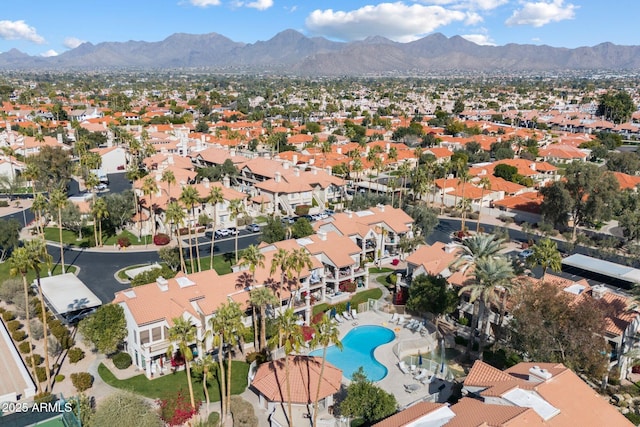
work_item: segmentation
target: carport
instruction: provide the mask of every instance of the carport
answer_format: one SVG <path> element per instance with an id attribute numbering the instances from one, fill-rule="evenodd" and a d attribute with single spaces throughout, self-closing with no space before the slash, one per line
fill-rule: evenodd
<path id="1" fill-rule="evenodd" d="M 56 315 L 66 318 L 71 315 L 80 311 L 100 306 L 102 302 L 73 272 L 60 275 L 41 278 L 41 285 L 43 294 L 49 306 Z"/>

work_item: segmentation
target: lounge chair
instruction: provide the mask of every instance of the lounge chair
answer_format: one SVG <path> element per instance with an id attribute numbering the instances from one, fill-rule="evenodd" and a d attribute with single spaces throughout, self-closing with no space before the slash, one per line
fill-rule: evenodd
<path id="1" fill-rule="evenodd" d="M 416 371 L 417 367 L 417 366 L 413 364 L 412 363 L 409 367 L 411 373 L 414 373 Z"/>
<path id="2" fill-rule="evenodd" d="M 398 365 L 400 370 L 405 374 L 409 374 L 410 372 L 409 368 L 404 361 L 400 361 Z"/>
<path id="3" fill-rule="evenodd" d="M 404 387 L 406 392 L 411 393 L 413 393 L 417 391 L 421 388 L 421 385 L 419 384 L 405 384 Z"/>
<path id="4" fill-rule="evenodd" d="M 404 316 L 399 316 L 396 324 L 400 326 L 405 324 L 407 320 Z"/>
<path id="5" fill-rule="evenodd" d="M 396 322 L 398 319 L 399 318 L 398 313 L 393 313 L 392 318 L 391 316 L 390 322 Z"/>
<path id="6" fill-rule="evenodd" d="M 414 380 L 422 382 L 424 379 L 428 377 L 429 373 L 429 371 L 425 369 L 418 369 L 418 374 L 414 376 Z"/>
<path id="7" fill-rule="evenodd" d="M 346 320 L 338 313 L 336 313 L 334 318 L 339 322 L 337 323 L 342 323 Z"/>
<path id="8" fill-rule="evenodd" d="M 347 320 L 353 320 L 349 312 L 345 311 L 342 312 L 342 317 Z"/>
<path id="9" fill-rule="evenodd" d="M 405 325 L 406 328 L 412 330 L 416 327 L 416 320 L 412 319 Z"/>
<path id="10" fill-rule="evenodd" d="M 351 309 L 351 315 L 354 320 L 357 320 L 358 318 L 356 309 Z"/>

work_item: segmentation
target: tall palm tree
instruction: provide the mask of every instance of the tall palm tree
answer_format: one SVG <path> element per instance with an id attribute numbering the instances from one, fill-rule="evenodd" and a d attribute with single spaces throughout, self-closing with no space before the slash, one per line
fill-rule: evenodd
<path id="1" fill-rule="evenodd" d="M 189 321 L 181 317 L 173 318 L 173 326 L 168 329 L 168 340 L 172 343 L 168 348 L 167 353 L 171 358 L 175 349 L 179 351 L 185 362 L 185 367 L 190 397 L 191 408 L 195 409 L 195 402 L 191 376 L 191 369 L 190 364 L 193 359 L 193 355 L 190 346 L 196 339 L 196 327 Z"/>
<path id="2" fill-rule="evenodd" d="M 62 274 L 66 273 L 65 269 L 64 254 L 64 244 L 62 234 L 62 211 L 68 202 L 67 196 L 61 189 L 56 189 L 51 192 L 50 198 L 50 206 L 57 211 L 57 220 L 59 232 L 60 254 L 61 268 Z"/>
<path id="3" fill-rule="evenodd" d="M 461 186 L 461 202 L 460 206 L 461 218 L 461 230 L 464 231 L 465 229 L 465 224 L 467 208 L 469 206 L 469 202 L 465 202 L 465 192 L 466 186 L 469 181 L 470 177 L 467 169 L 461 169 L 458 175 L 458 179 L 460 180 Z"/>
<path id="4" fill-rule="evenodd" d="M 92 191 L 90 192 L 94 195 L 93 196 L 95 200 L 96 191 L 96 187 L 100 184 L 100 180 L 96 174 L 90 172 L 87 176 L 84 181 L 86 189 Z"/>
<path id="5" fill-rule="evenodd" d="M 203 389 L 205 396 L 207 412 L 208 417 L 208 409 L 210 405 L 210 399 L 208 387 L 208 383 L 213 380 L 214 376 L 214 371 L 216 364 L 211 355 L 205 354 L 197 360 L 198 368 L 202 373 L 202 381 Z"/>
<path id="6" fill-rule="evenodd" d="M 216 186 L 211 187 L 211 188 L 207 198 L 207 202 L 213 206 L 212 229 L 212 233 L 210 251 L 210 269 L 214 269 L 214 253 L 215 231 L 217 224 L 217 205 L 225 200 L 224 199 L 223 194 L 221 188 Z"/>
<path id="7" fill-rule="evenodd" d="M 44 239 L 44 225 L 42 221 L 43 216 L 47 209 L 49 203 L 46 198 L 42 193 L 37 193 L 39 194 L 35 194 L 31 208 L 34 214 L 36 222 L 36 226 L 38 234 Z"/>
<path id="8" fill-rule="evenodd" d="M 270 274 L 272 275 L 279 269 L 281 273 L 281 279 L 279 284 L 279 288 L 276 293 L 277 298 L 281 300 L 280 291 L 285 285 L 285 279 L 289 274 L 291 270 L 291 264 L 290 260 L 291 256 L 290 252 L 283 248 L 279 248 L 274 255 L 271 261 Z"/>
<path id="9" fill-rule="evenodd" d="M 9 259 L 10 273 L 11 276 L 20 275 L 22 279 L 25 302 L 25 321 L 27 329 L 27 335 L 29 346 L 29 359 L 30 361 L 34 379 L 38 378 L 36 374 L 36 365 L 33 356 L 33 345 L 30 318 L 30 305 L 28 284 L 26 276 L 32 264 L 31 258 L 27 248 L 25 247 L 17 247 L 12 253 Z M 37 391 L 39 392 L 41 386 L 39 380 L 37 383 Z"/>
<path id="10" fill-rule="evenodd" d="M 187 222 L 189 238 L 189 255 L 191 263 L 191 273 L 195 272 L 195 268 L 193 260 L 193 246 L 194 240 L 192 236 L 192 223 L 195 221 L 194 216 L 194 207 L 199 201 L 198 191 L 193 186 L 189 185 L 184 187 L 179 198 L 180 202 L 187 208 L 190 210 L 190 215 L 191 217 Z M 201 271 L 200 264 L 199 252 L 196 237 L 197 268 L 198 266 L 198 271 Z"/>
<path id="11" fill-rule="evenodd" d="M 235 220 L 237 225 L 237 218 L 246 213 L 244 205 L 242 199 L 232 199 L 229 204 L 230 215 L 230 219 Z M 235 237 L 235 262 L 237 263 L 239 259 L 238 248 L 238 236 L 240 234 L 236 232 Z"/>
<path id="12" fill-rule="evenodd" d="M 543 278 L 544 278 L 548 269 L 550 269 L 557 272 L 561 270 L 562 260 L 561 254 L 558 250 L 556 242 L 547 237 L 540 240 L 532 246 L 533 254 L 527 258 L 527 263 L 531 265 L 540 265 L 543 269 Z"/>
<path id="13" fill-rule="evenodd" d="M 252 276 L 252 281 L 254 286 L 257 285 L 256 280 L 255 274 L 258 267 L 264 267 L 265 256 L 256 245 L 249 245 L 242 253 L 242 257 L 238 266 L 243 267 L 247 266 Z"/>
<path id="14" fill-rule="evenodd" d="M 299 351 L 303 343 L 303 335 L 301 326 L 297 323 L 298 319 L 292 308 L 287 308 L 285 311 L 281 312 L 276 321 L 278 333 L 272 339 L 272 344 L 279 343 L 283 343 L 283 348 L 285 355 L 285 377 L 287 398 L 288 410 L 288 418 L 291 425 L 292 423 L 292 409 L 291 398 L 290 375 L 290 361 L 289 355 Z"/>
<path id="15" fill-rule="evenodd" d="M 92 209 L 92 213 L 94 217 L 94 233 L 96 236 L 96 246 L 103 247 L 102 222 L 102 218 L 109 218 L 109 212 L 108 207 L 106 201 L 102 198 L 97 198 L 94 203 Z M 96 222 L 98 227 L 98 231 L 96 233 Z"/>
<path id="16" fill-rule="evenodd" d="M 452 163 L 449 161 L 444 161 L 441 165 L 444 175 L 443 186 L 441 196 L 441 207 L 440 212 L 441 216 L 444 212 L 445 204 L 445 192 L 447 185 L 447 183 L 448 175 L 452 167 Z"/>
<path id="17" fill-rule="evenodd" d="M 476 232 L 479 232 L 480 227 L 482 206 L 484 194 L 485 190 L 491 190 L 491 183 L 488 177 L 484 176 L 486 177 L 481 178 L 479 182 L 479 186 L 482 188 L 480 202 L 479 206 L 478 217 L 476 225 Z"/>
<path id="18" fill-rule="evenodd" d="M 513 278 L 514 274 L 511 263 L 504 257 L 496 256 L 498 257 L 487 257 L 479 258 L 475 263 L 471 282 L 460 289 L 459 296 L 469 291 L 469 301 L 471 304 L 478 305 L 478 323 L 480 326 L 480 338 L 479 353 L 482 354 L 485 338 L 485 333 L 489 319 L 491 303 L 497 300 L 498 290 L 503 291 L 503 286 Z M 471 323 L 472 332 L 471 334 L 470 345 L 472 345 L 476 330 L 476 322 L 474 318 Z"/>
<path id="19" fill-rule="evenodd" d="M 411 170 L 408 161 L 407 163 L 406 161 L 401 164 L 399 168 L 400 176 L 402 177 L 401 190 L 399 194 L 399 198 L 398 203 L 399 207 L 402 208 L 402 203 L 403 193 L 405 192 L 406 188 L 406 182 L 407 178 L 410 174 Z"/>
<path id="20" fill-rule="evenodd" d="M 226 323 L 223 316 L 219 316 L 218 309 L 215 315 L 209 319 L 209 323 L 210 329 L 207 331 L 212 333 L 214 338 L 213 342 L 218 349 L 218 368 L 220 389 L 221 409 L 221 420 L 226 420 L 226 385 L 224 373 L 224 357 L 225 333 Z"/>
<path id="21" fill-rule="evenodd" d="M 44 348 L 45 364 L 47 384 L 47 390 L 51 391 L 51 378 L 48 345 L 48 318 L 41 283 L 41 267 L 44 265 L 50 271 L 52 263 L 52 256 L 47 252 L 46 242 L 42 239 L 33 239 L 26 242 L 24 246 L 27 250 L 31 264 L 31 268 L 36 274 L 36 282 L 38 290 L 43 323 Z"/>
<path id="22" fill-rule="evenodd" d="M 293 250 L 290 257 L 290 266 L 292 270 L 296 272 L 296 285 L 299 291 L 301 286 L 300 279 L 301 273 L 304 268 L 310 269 L 314 267 L 313 266 L 311 256 L 307 250 L 303 247 L 300 247 Z M 290 297 L 289 306 L 291 307 L 293 300 L 293 292 Z"/>
<path id="23" fill-rule="evenodd" d="M 155 210 L 153 204 L 153 196 L 158 190 L 158 186 L 153 176 L 147 176 L 144 180 L 142 186 L 142 191 L 145 196 L 149 196 L 149 205 L 150 215 L 152 223 L 152 236 L 155 236 L 156 232 Z"/>
<path id="24" fill-rule="evenodd" d="M 165 216 L 167 220 L 171 224 L 170 228 L 175 228 L 175 233 L 177 240 L 179 252 L 181 267 L 181 271 L 186 272 L 186 267 L 181 242 L 182 240 L 178 230 L 179 230 L 184 222 L 185 218 L 185 214 L 183 209 L 177 202 L 173 201 L 169 203 L 165 212 Z"/>
<path id="25" fill-rule="evenodd" d="M 457 258 L 451 265 L 456 269 L 466 269 L 469 267 L 474 265 L 479 259 L 486 258 L 495 257 L 502 248 L 504 241 L 501 239 L 497 238 L 493 235 L 480 233 L 469 237 L 456 246 L 461 250 Z"/>
<path id="26" fill-rule="evenodd" d="M 320 321 L 313 325 L 315 334 L 311 342 L 312 347 L 322 346 L 323 350 L 321 368 L 314 401 L 314 405 L 313 426 L 317 425 L 318 405 L 322 382 L 323 380 L 326 361 L 326 355 L 328 346 L 335 345 L 338 349 L 342 350 L 343 346 L 339 338 L 339 330 L 337 324 L 325 313 Z"/>
<path id="27" fill-rule="evenodd" d="M 255 314 L 255 308 L 257 307 L 259 311 L 260 321 L 260 331 L 259 335 L 255 341 L 257 345 L 257 350 L 261 351 L 266 345 L 266 310 L 269 305 L 275 306 L 279 302 L 272 290 L 266 286 L 256 288 L 250 291 L 250 303 L 253 309 L 253 319 L 254 329 L 257 335 L 257 320 Z"/>
<path id="28" fill-rule="evenodd" d="M 231 382 L 232 364 L 232 350 L 239 342 L 239 337 L 244 333 L 244 326 L 242 322 L 243 312 L 238 302 L 231 301 L 220 306 L 216 312 L 216 317 L 220 316 L 224 325 L 223 333 L 225 341 L 227 344 L 227 364 L 226 379 L 227 383 L 226 388 L 227 395 L 226 402 L 226 414 L 230 413 Z"/>
<path id="29" fill-rule="evenodd" d="M 171 195 L 170 191 L 171 185 L 175 184 L 176 182 L 176 178 L 174 173 L 170 170 L 164 170 L 161 177 L 161 181 L 167 183 L 167 190 L 169 202 L 171 199 Z"/>

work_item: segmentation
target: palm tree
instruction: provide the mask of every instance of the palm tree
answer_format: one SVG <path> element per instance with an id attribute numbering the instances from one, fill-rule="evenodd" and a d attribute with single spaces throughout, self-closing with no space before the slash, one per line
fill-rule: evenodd
<path id="1" fill-rule="evenodd" d="M 190 364 L 193 359 L 193 355 L 190 346 L 196 339 L 196 327 L 187 320 L 182 317 L 173 318 L 173 326 L 168 329 L 168 338 L 171 343 L 166 353 L 172 358 L 175 347 L 180 352 L 185 362 L 185 368 L 187 376 L 188 385 L 190 396 L 190 402 L 193 409 L 195 409 L 195 402 L 191 376 Z"/>
<path id="2" fill-rule="evenodd" d="M 562 260 L 560 252 L 558 251 L 556 242 L 547 237 L 540 240 L 530 248 L 533 250 L 532 255 L 527 258 L 527 263 L 531 265 L 540 265 L 543 269 L 543 278 L 545 277 L 546 273 L 549 268 L 552 270 L 557 272 L 561 270 Z"/>
<path id="3" fill-rule="evenodd" d="M 45 241 L 42 239 L 33 239 L 26 242 L 24 246 L 27 250 L 31 264 L 30 268 L 34 270 L 36 274 L 36 282 L 38 290 L 42 315 L 43 325 L 44 346 L 45 364 L 47 383 L 47 390 L 51 391 L 51 383 L 48 344 L 48 317 L 41 285 L 41 265 L 45 265 L 50 272 L 52 261 L 52 256 L 48 253 Z"/>
<path id="4" fill-rule="evenodd" d="M 226 379 L 227 383 L 226 388 L 227 395 L 226 402 L 226 414 L 230 413 L 231 382 L 232 362 L 232 357 L 231 353 L 233 349 L 239 342 L 238 336 L 242 336 L 244 330 L 244 326 L 242 322 L 243 312 L 238 302 L 230 301 L 220 306 L 216 312 L 216 317 L 220 317 L 224 327 L 223 331 L 224 339 L 227 344 L 227 366 Z"/>
<path id="5" fill-rule="evenodd" d="M 213 380 L 214 376 L 214 371 L 216 364 L 211 355 L 206 354 L 197 360 L 198 368 L 202 373 L 202 383 L 206 401 L 207 415 L 210 404 L 210 398 L 208 388 L 208 382 Z"/>
<path id="6" fill-rule="evenodd" d="M 25 247 L 17 247 L 12 253 L 9 259 L 10 271 L 10 275 L 14 276 L 18 274 L 22 277 L 25 302 L 25 320 L 27 328 L 27 334 L 29 346 L 29 357 L 33 374 L 33 378 L 37 379 L 35 361 L 33 357 L 33 347 L 30 318 L 30 305 L 28 284 L 26 276 L 32 264 L 31 258 L 27 248 Z M 40 383 L 38 380 L 37 385 L 37 390 L 39 393 L 40 387 Z"/>
<path id="7" fill-rule="evenodd" d="M 479 259 L 486 258 L 495 257 L 502 248 L 504 241 L 501 239 L 497 238 L 493 235 L 480 233 L 472 236 L 465 239 L 459 244 L 457 246 L 461 251 L 457 258 L 451 265 L 456 269 L 466 269 L 469 267 L 474 265 Z"/>
<path id="8" fill-rule="evenodd" d="M 476 260 L 471 283 L 464 286 L 459 290 L 459 295 L 469 292 L 469 302 L 474 305 L 478 304 L 478 316 L 479 320 L 481 341 L 479 347 L 479 354 L 482 355 L 483 348 L 485 340 L 484 336 L 489 318 L 491 303 L 496 300 L 497 294 L 496 290 L 504 290 L 504 285 L 512 279 L 514 274 L 511 263 L 505 257 L 484 257 Z M 470 345 L 472 345 L 476 329 L 476 322 L 474 318 L 471 323 L 472 332 L 471 334 Z"/>
<path id="9" fill-rule="evenodd" d="M 296 272 L 296 284 L 299 290 L 301 285 L 300 280 L 300 276 L 303 269 L 306 268 L 310 270 L 313 266 L 312 260 L 310 254 L 304 247 L 300 247 L 293 250 L 290 256 L 290 266 L 292 270 Z M 293 300 L 293 292 L 290 297 L 289 306 L 291 307 Z"/>
<path id="10" fill-rule="evenodd" d="M 259 351 L 265 348 L 266 344 L 266 310 L 269 305 L 275 306 L 279 302 L 272 290 L 267 287 L 259 287 L 250 291 L 250 301 L 253 311 L 254 338 L 258 348 L 256 349 Z M 255 314 L 255 310 L 256 306 L 259 310 L 260 322 L 260 332 L 258 338 L 255 340 L 255 334 L 257 334 L 257 320 Z"/>
<path id="11" fill-rule="evenodd" d="M 402 207 L 402 202 L 403 194 L 406 188 L 406 181 L 411 171 L 409 164 L 406 162 L 404 162 L 400 165 L 399 170 L 400 174 L 402 178 L 401 190 L 399 194 L 399 199 L 398 204 L 401 209 Z"/>
<path id="12" fill-rule="evenodd" d="M 322 317 L 321 321 L 313 325 L 315 334 L 311 342 L 312 347 L 321 346 L 323 348 L 321 369 L 314 401 L 314 407 L 313 426 L 317 425 L 318 405 L 319 399 L 326 361 L 327 346 L 334 345 L 339 349 L 342 350 L 343 346 L 339 338 L 339 330 L 336 323 L 326 314 Z"/>
<path id="13" fill-rule="evenodd" d="M 218 364 L 221 404 L 221 420 L 225 420 L 226 416 L 226 384 L 224 374 L 224 357 L 225 333 L 226 323 L 223 316 L 219 316 L 217 311 L 216 315 L 209 319 L 209 324 L 211 328 L 208 332 L 214 333 L 214 345 L 217 345 L 218 349 Z"/>
<path id="14" fill-rule="evenodd" d="M 255 274 L 258 267 L 263 267 L 265 266 L 264 262 L 265 256 L 256 245 L 249 245 L 242 253 L 242 257 L 239 266 L 242 267 L 248 266 L 252 276 L 253 285 L 257 285 L 256 280 Z"/>
<path id="15" fill-rule="evenodd" d="M 155 210 L 153 204 L 153 194 L 157 192 L 158 188 L 157 184 L 155 180 L 152 176 L 147 176 L 144 180 L 142 186 L 142 191 L 145 196 L 149 196 L 149 207 L 152 224 L 152 234 L 154 237 L 156 233 L 155 216 Z"/>
<path id="16" fill-rule="evenodd" d="M 283 248 L 279 248 L 274 255 L 271 262 L 270 273 L 272 275 L 277 271 L 275 270 L 280 269 L 281 275 L 281 280 L 279 284 L 279 288 L 283 288 L 285 285 L 285 277 L 288 276 L 291 270 L 291 264 L 290 259 L 291 255 L 290 252 Z M 280 289 L 278 289 L 276 295 L 280 300 Z"/>
<path id="17" fill-rule="evenodd" d="M 194 208 L 195 204 L 199 202 L 198 191 L 192 186 L 190 185 L 183 188 L 182 192 L 179 198 L 180 202 L 191 211 L 191 218 L 187 222 L 189 238 L 189 255 L 191 263 L 191 274 L 195 271 L 193 260 L 193 246 L 192 227 L 192 223 L 194 220 Z M 200 263 L 199 252 L 196 238 L 196 243 L 197 261 L 198 271 L 200 271 Z"/>
<path id="18" fill-rule="evenodd" d="M 170 189 L 171 185 L 176 183 L 176 179 L 174 173 L 170 170 L 164 170 L 161 177 L 161 181 L 167 183 L 167 191 L 169 200 L 171 200 L 171 196 Z"/>
<path id="19" fill-rule="evenodd" d="M 468 171 L 465 169 L 461 169 L 458 175 L 461 185 L 461 202 L 460 206 L 461 212 L 461 231 L 465 231 L 465 224 L 467 207 L 469 206 L 469 202 L 465 202 L 465 191 L 466 185 L 469 181 L 470 177 Z"/>
<path id="20" fill-rule="evenodd" d="M 298 319 L 292 308 L 287 308 L 285 311 L 281 312 L 276 321 L 278 333 L 272 339 L 272 344 L 278 343 L 283 343 L 283 348 L 285 355 L 285 375 L 288 411 L 288 418 L 291 425 L 292 423 L 292 409 L 291 398 L 290 377 L 289 354 L 300 351 L 303 341 L 303 335 L 301 326 L 297 323 Z"/>
<path id="21" fill-rule="evenodd" d="M 97 175 L 93 173 L 89 173 L 85 179 L 85 181 L 84 179 L 86 189 L 92 191 L 93 195 L 95 199 L 96 188 L 100 183 L 100 181 Z"/>
<path id="22" fill-rule="evenodd" d="M 230 218 L 232 220 L 236 220 L 237 225 L 237 218 L 246 213 L 244 205 L 242 199 L 234 199 L 229 202 Z M 239 233 L 236 232 L 235 237 L 235 262 L 237 263 L 239 258 L 238 249 L 238 237 Z"/>
<path id="23" fill-rule="evenodd" d="M 102 224 L 102 219 L 109 217 L 109 213 L 108 208 L 106 201 L 102 198 L 95 199 L 92 209 L 92 213 L 94 217 L 94 234 L 96 238 L 96 246 L 103 247 Z M 98 231 L 96 231 L 96 222 L 98 227 Z"/>
<path id="24" fill-rule="evenodd" d="M 442 170 L 443 168 L 444 176 L 443 185 L 441 197 L 441 207 L 440 212 L 441 216 L 444 212 L 445 204 L 445 192 L 447 185 L 448 174 L 451 169 L 452 165 L 450 161 L 446 161 L 441 164 Z"/>
<path id="25" fill-rule="evenodd" d="M 34 197 L 31 209 L 34 213 L 36 221 L 36 225 L 38 234 L 42 237 L 44 236 L 44 225 L 42 221 L 43 216 L 48 206 L 48 202 L 46 198 L 42 193 L 37 193 Z"/>
<path id="26" fill-rule="evenodd" d="M 64 244 L 62 234 L 62 210 L 68 202 L 66 194 L 62 190 L 56 189 L 51 192 L 50 198 L 50 206 L 57 210 L 57 220 L 59 232 L 60 254 L 61 268 L 62 274 L 65 274 L 64 249 Z"/>
<path id="27" fill-rule="evenodd" d="M 478 217 L 476 225 L 476 232 L 479 232 L 481 219 L 481 215 L 483 199 L 485 190 L 491 190 L 491 183 L 488 177 L 484 176 L 486 177 L 481 178 L 479 182 L 479 186 L 482 188 L 480 202 L 479 206 Z"/>
<path id="28" fill-rule="evenodd" d="M 214 253 L 215 231 L 217 224 L 217 205 L 225 200 L 224 199 L 223 194 L 221 188 L 216 186 L 212 186 L 210 190 L 209 194 L 207 198 L 207 202 L 213 206 L 212 231 L 211 243 L 210 250 L 210 269 L 214 269 Z"/>
<path id="29" fill-rule="evenodd" d="M 181 237 L 178 230 L 180 229 L 183 222 L 184 224 L 185 214 L 183 209 L 177 202 L 173 201 L 169 203 L 165 212 L 166 219 L 170 222 L 171 228 L 175 227 L 175 232 L 177 240 L 180 257 L 181 266 L 181 270 L 186 273 L 186 267 L 185 263 L 184 256 L 181 244 Z"/>

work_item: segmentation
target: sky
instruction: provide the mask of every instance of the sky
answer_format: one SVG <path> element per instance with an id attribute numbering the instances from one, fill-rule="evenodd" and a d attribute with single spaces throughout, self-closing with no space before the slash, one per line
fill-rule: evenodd
<path id="1" fill-rule="evenodd" d="M 55 56 L 88 42 L 160 41 L 175 33 L 201 34 L 217 33 L 237 42 L 251 43 L 268 40 L 283 30 L 294 29 L 308 36 L 320 36 L 336 41 L 362 40 L 370 36 L 382 36 L 398 42 L 409 42 L 437 32 L 450 37 L 457 35 L 482 45 L 530 44 L 572 48 L 610 42 L 621 45 L 640 45 L 640 32 L 636 31 L 637 20 L 640 15 L 640 0 L 410 0 L 390 1 L 356 0 L 82 0 L 65 0 L 57 2 L 38 0 L 23 2 L 5 0 L 0 15 L 0 53 L 15 48 L 30 55 Z"/>

